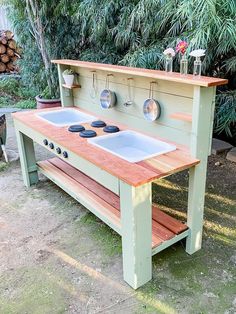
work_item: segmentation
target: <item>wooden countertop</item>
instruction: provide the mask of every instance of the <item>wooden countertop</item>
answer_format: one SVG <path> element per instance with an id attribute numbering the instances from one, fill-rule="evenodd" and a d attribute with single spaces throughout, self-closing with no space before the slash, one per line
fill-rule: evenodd
<path id="1" fill-rule="evenodd" d="M 123 181 L 133 186 L 138 186 L 154 180 L 171 174 L 191 167 L 199 163 L 199 160 L 192 158 L 186 148 L 175 143 L 177 150 L 136 163 L 130 163 L 114 155 L 92 145 L 87 143 L 87 139 L 81 138 L 78 133 L 72 133 L 68 131 L 68 127 L 57 127 L 48 123 L 35 114 L 44 111 L 58 110 L 60 108 L 53 108 L 51 109 L 47 109 L 13 113 L 13 118 L 21 122 L 30 128 L 42 134 L 46 138 L 85 159 Z M 88 124 L 82 124 L 89 129 L 94 129 L 98 135 L 108 134 L 103 132 L 102 128 L 93 128 Z M 123 130 L 127 129 L 127 127 L 116 123 L 112 123 L 118 126 Z M 108 119 L 105 119 L 106 122 L 111 123 Z M 73 107 L 77 110 L 82 111 L 80 109 Z M 105 118 L 99 117 L 97 117 L 103 119 Z"/>
<path id="2" fill-rule="evenodd" d="M 107 64 L 88 62 L 76 60 L 61 59 L 59 60 L 52 60 L 52 63 L 64 65 L 73 66 L 90 69 L 91 71 L 96 70 L 100 70 L 108 72 L 118 73 L 137 76 L 146 77 L 153 79 L 157 79 L 181 83 L 198 86 L 207 87 L 215 86 L 224 85 L 228 83 L 228 79 L 223 79 L 211 77 L 202 76 L 199 78 L 189 74 L 185 76 L 181 76 L 180 73 L 174 72 L 170 73 L 166 73 L 165 71 L 145 69 L 146 68 L 138 68 L 122 66 Z"/>

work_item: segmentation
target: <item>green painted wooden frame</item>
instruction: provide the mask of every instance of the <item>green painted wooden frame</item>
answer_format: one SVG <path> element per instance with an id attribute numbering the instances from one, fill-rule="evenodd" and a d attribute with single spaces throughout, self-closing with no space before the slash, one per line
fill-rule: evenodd
<path id="1" fill-rule="evenodd" d="M 192 115 L 192 124 L 185 121 L 148 124 L 139 114 L 141 103 L 137 99 L 137 115 L 133 109 L 119 107 L 110 111 L 103 111 L 96 105 L 98 99 L 91 101 L 88 86 L 91 85 L 92 74 L 90 69 L 75 67 L 76 72 L 82 72 L 80 77 L 82 90 L 71 90 L 62 87 L 63 80 L 62 73 L 70 65 L 58 65 L 59 80 L 62 103 L 63 107 L 74 105 L 98 115 L 129 125 L 139 130 L 144 127 L 146 132 L 152 134 L 157 134 L 188 146 L 192 156 L 200 159 L 200 163 L 189 170 L 189 187 L 187 220 L 188 230 L 155 248 L 151 250 L 151 182 L 135 188 L 119 180 L 113 176 L 103 171 L 94 165 L 70 152 L 71 157 L 68 162 L 120 196 L 121 208 L 121 226 L 118 228 L 101 215 L 84 199 L 68 190 L 62 183 L 44 173 L 69 194 L 80 202 L 122 236 L 124 280 L 135 289 L 149 281 L 152 276 L 152 266 L 151 259 L 153 255 L 180 240 L 186 238 L 186 251 L 191 255 L 201 248 L 205 189 L 207 162 L 208 153 L 210 152 L 214 109 L 215 87 L 188 86 L 184 84 L 165 81 L 159 81 L 159 88 L 156 95 L 168 95 L 168 89 L 170 94 L 167 98 L 170 113 L 172 110 L 171 105 L 183 108 L 180 101 L 183 93 L 187 102 L 188 110 Z M 16 133 L 20 156 L 22 172 L 25 185 L 28 187 L 32 184 L 37 183 L 38 179 L 33 140 L 42 146 L 44 136 L 15 120 Z M 124 93 L 127 86 L 127 79 L 130 75 L 116 73 L 113 88 L 122 87 L 118 99 L 122 100 L 126 97 Z M 141 76 L 137 80 L 137 85 L 143 84 L 140 94 L 140 99 L 148 90 L 149 80 Z M 104 82 L 104 78 L 110 72 L 100 71 L 101 79 L 100 85 Z M 171 103 L 172 99 L 178 99 L 177 104 Z M 165 97 L 162 98 L 165 106 Z M 169 116 L 164 116 L 167 121 Z"/>

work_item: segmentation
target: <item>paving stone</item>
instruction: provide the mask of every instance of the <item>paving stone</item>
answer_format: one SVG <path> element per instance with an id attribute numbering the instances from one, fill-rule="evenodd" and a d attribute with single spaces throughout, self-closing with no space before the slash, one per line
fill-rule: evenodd
<path id="1" fill-rule="evenodd" d="M 231 161 L 236 163 L 236 147 L 232 148 L 227 154 L 226 159 L 230 160 Z"/>
<path id="2" fill-rule="evenodd" d="M 4 113 L 2 114 L 8 113 L 12 113 L 17 112 L 23 110 L 19 108 L 13 108 L 9 107 L 7 108 L 0 108 L 0 113 Z"/>
<path id="3" fill-rule="evenodd" d="M 212 141 L 212 148 L 211 152 L 213 155 L 217 155 L 226 151 L 228 151 L 232 148 L 234 147 L 230 144 L 224 141 L 217 139 L 213 138 Z"/>

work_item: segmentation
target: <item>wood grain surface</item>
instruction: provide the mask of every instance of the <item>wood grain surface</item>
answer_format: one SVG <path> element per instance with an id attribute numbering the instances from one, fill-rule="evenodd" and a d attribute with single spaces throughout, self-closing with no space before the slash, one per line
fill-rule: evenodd
<path id="1" fill-rule="evenodd" d="M 199 163 L 199 160 L 191 157 L 189 152 L 184 146 L 176 145 L 177 150 L 136 163 L 131 163 L 88 143 L 86 139 L 80 137 L 78 133 L 72 133 L 68 131 L 68 127 L 58 127 L 48 123 L 37 116 L 37 113 L 54 110 L 58 110 L 58 108 L 54 108 L 52 109 L 35 110 L 27 112 L 18 112 L 13 114 L 13 118 L 21 122 L 29 128 L 38 132 L 50 141 L 54 143 L 58 146 L 64 147 L 68 152 L 72 152 L 94 164 L 112 175 L 129 184 L 134 186 L 138 186 L 154 180 L 191 167 Z M 84 127 L 95 130 L 99 135 L 108 135 L 102 129 L 94 128 L 87 124 L 84 124 Z M 128 127 L 118 125 L 122 131 Z M 73 107 L 76 110 L 82 111 L 83 110 Z"/>
<path id="2" fill-rule="evenodd" d="M 178 73 L 175 72 L 169 73 L 164 72 L 166 71 L 143 69 L 145 68 L 137 68 L 107 64 L 89 62 L 74 60 L 60 59 L 62 60 L 52 60 L 52 63 L 71 66 L 75 66 L 88 69 L 95 70 L 101 70 L 109 72 L 124 73 L 124 74 L 147 77 L 155 79 L 165 80 L 187 84 L 206 87 L 223 85 L 228 83 L 228 80 L 224 79 L 210 77 L 202 76 L 199 78 L 189 74 L 183 77 Z"/>

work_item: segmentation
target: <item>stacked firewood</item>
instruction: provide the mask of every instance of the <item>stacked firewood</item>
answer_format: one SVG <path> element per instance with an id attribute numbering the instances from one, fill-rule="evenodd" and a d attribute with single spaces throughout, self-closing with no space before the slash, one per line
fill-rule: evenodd
<path id="1" fill-rule="evenodd" d="M 19 71 L 17 64 L 16 66 L 16 61 L 20 58 L 20 54 L 21 52 L 19 46 L 18 48 L 16 42 L 13 38 L 14 36 L 13 32 L 12 32 L 8 30 L 4 31 L 5 30 L 0 30 L 0 73 L 14 73 Z"/>

